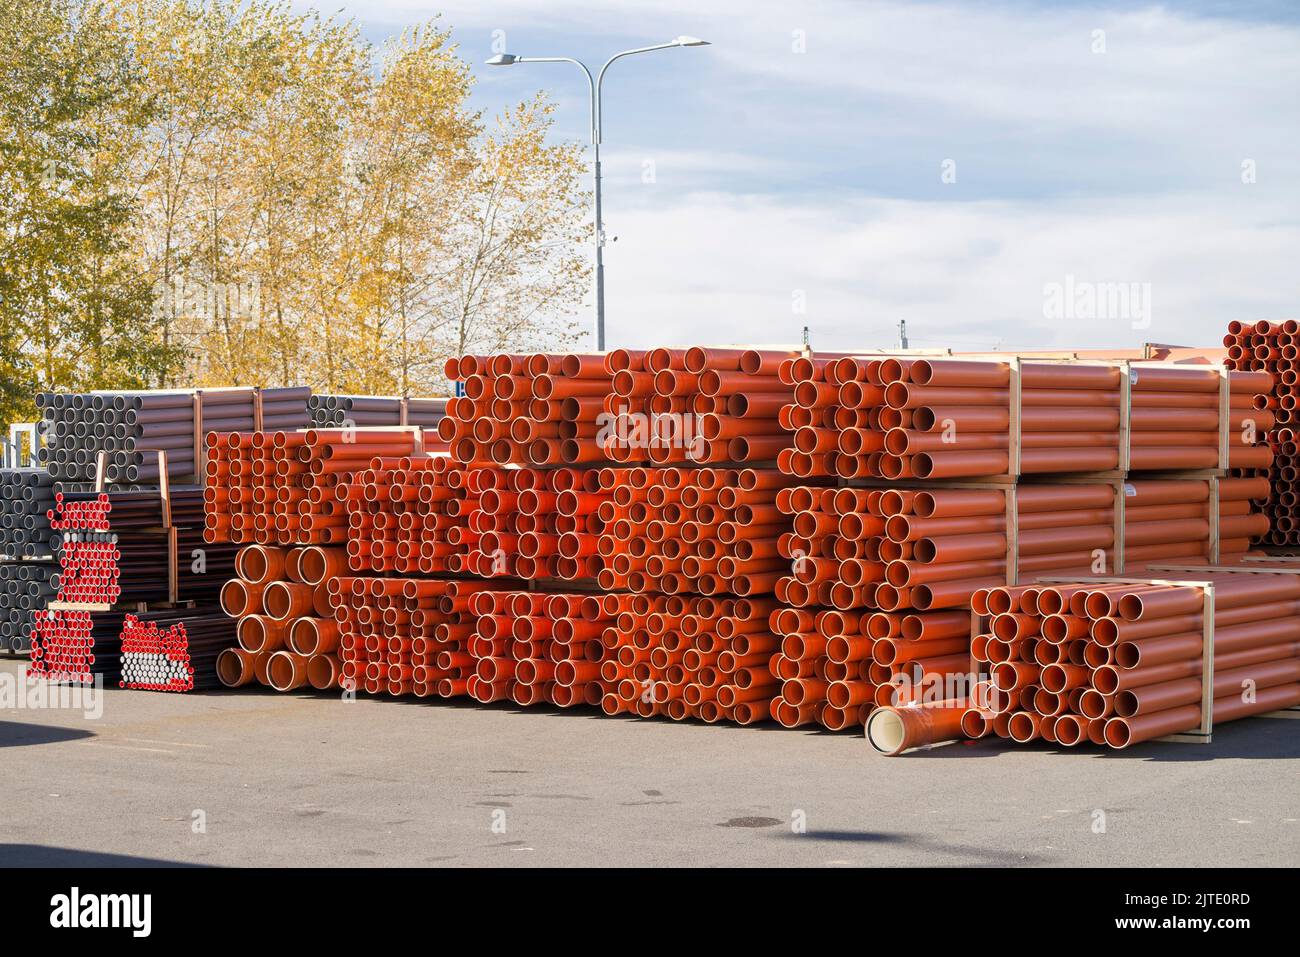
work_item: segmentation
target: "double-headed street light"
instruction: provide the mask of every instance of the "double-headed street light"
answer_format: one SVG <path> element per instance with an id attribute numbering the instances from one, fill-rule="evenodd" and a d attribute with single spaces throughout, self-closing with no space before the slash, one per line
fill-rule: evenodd
<path id="1" fill-rule="evenodd" d="M 681 47 L 709 46 L 708 41 L 688 36 L 680 36 L 670 42 L 616 53 L 606 61 L 594 78 L 590 69 L 578 59 L 567 57 L 533 57 L 502 53 L 490 58 L 486 64 L 494 66 L 510 66 L 521 63 L 565 62 L 574 64 L 582 70 L 588 80 L 591 106 L 590 130 L 593 149 L 594 216 L 593 237 L 595 256 L 595 338 L 597 351 L 605 351 L 603 246 L 604 236 L 602 217 L 600 149 L 602 124 L 601 91 L 606 70 L 616 61 L 631 55 Z"/>

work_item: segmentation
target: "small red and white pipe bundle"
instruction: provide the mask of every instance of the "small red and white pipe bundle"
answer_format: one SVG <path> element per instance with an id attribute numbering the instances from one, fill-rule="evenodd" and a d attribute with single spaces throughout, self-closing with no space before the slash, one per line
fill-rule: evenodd
<path id="1" fill-rule="evenodd" d="M 234 623 L 218 609 L 207 610 L 186 608 L 155 612 L 142 612 L 125 616 L 121 633 L 121 688 L 173 692 L 211 689 L 221 686 L 215 664 L 221 653 L 236 644 Z"/>

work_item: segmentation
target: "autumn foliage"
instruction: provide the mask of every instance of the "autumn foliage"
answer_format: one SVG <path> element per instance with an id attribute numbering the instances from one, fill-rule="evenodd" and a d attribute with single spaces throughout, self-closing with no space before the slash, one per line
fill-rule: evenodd
<path id="1" fill-rule="evenodd" d="M 473 78 L 469 65 L 436 20 L 373 48 L 352 24 L 266 2 L 159 0 L 0 0 L 0 423 L 31 417 L 30 395 L 38 389 L 302 383 L 323 390 L 425 395 L 446 393 L 441 363 L 450 354 L 538 349 L 570 341 L 588 274 L 580 241 L 587 226 L 581 147 L 550 138 L 551 105 L 539 95 L 488 119 L 468 105 Z"/>

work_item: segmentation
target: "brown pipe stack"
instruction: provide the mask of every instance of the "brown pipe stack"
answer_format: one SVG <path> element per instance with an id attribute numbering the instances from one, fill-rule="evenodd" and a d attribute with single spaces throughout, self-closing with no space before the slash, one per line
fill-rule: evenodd
<path id="1" fill-rule="evenodd" d="M 478 536 L 470 531 L 471 514 L 478 506 L 478 495 L 471 495 L 467 487 L 468 471 L 444 456 L 425 455 L 373 459 L 369 468 L 355 473 L 335 488 L 348 514 L 347 548 L 350 568 L 354 573 L 378 573 L 393 572 L 405 575 L 465 572 L 467 551 Z"/>
<path id="2" fill-rule="evenodd" d="M 972 656 L 987 668 L 990 680 L 975 689 L 974 704 L 963 718 L 963 731 L 974 738 L 991 732 L 1023 743 L 1040 738 L 1069 747 L 1085 741 L 1118 748 L 1200 727 L 1201 719 L 1205 595 L 1200 587 L 1163 584 L 1085 582 L 980 590 L 972 605 L 980 631 L 973 643 Z M 1300 578 L 1289 574 L 1213 573 L 1213 720 L 1215 724 L 1300 704 Z"/>
<path id="3" fill-rule="evenodd" d="M 775 470 L 705 468 L 602 469 L 599 478 L 601 490 L 609 497 L 598 508 L 604 531 L 597 545 L 606 565 L 598 580 L 606 589 L 625 588 L 639 592 L 757 595 L 771 593 L 788 565 L 777 549 L 778 537 L 790 531 L 790 522 L 776 507 L 777 490 L 789 480 Z"/>
<path id="4" fill-rule="evenodd" d="M 475 664 L 469 650 L 476 623 L 469 604 L 475 593 L 496 587 L 484 582 L 368 577 L 337 577 L 328 582 L 329 600 L 338 634 L 341 661 L 340 675 L 343 686 L 376 694 L 448 698 L 466 695 Z"/>
<path id="5" fill-rule="evenodd" d="M 781 366 L 781 377 L 795 386 L 795 402 L 781 411 L 783 424 L 794 433 L 794 448 L 781 454 L 777 465 L 789 475 L 897 480 L 975 478 L 1006 474 L 1014 468 L 1010 449 L 1017 410 L 1020 440 L 1019 471 L 1022 475 L 1107 472 L 1122 467 L 1123 427 L 1128 427 L 1128 471 L 1163 471 L 1220 468 L 1220 373 L 1212 368 L 1131 363 L 1128 367 L 1129 409 L 1125 420 L 1121 365 L 1113 364 L 1073 364 L 1026 361 L 1019 363 L 1019 407 L 1013 408 L 1011 362 L 900 357 L 792 358 Z M 1271 385 L 1267 374 L 1246 372 L 1229 375 L 1228 468 L 1267 468 L 1272 453 L 1247 426 L 1271 428 L 1272 414 L 1256 408 Z"/>
<path id="6" fill-rule="evenodd" d="M 452 457 L 464 464 L 485 463 L 545 466 L 600 462 L 606 459 L 598 443 L 599 417 L 612 384 L 606 368 L 603 354 L 554 354 L 504 355 L 450 358 L 445 369 L 448 379 L 464 383 L 464 396 L 449 401 L 446 416 L 439 424 L 438 436 L 450 446 Z"/>
<path id="7" fill-rule="evenodd" d="M 341 671 L 338 630 L 331 619 L 329 582 L 347 566 L 345 550 L 310 547 L 285 548 L 251 545 L 239 550 L 236 567 L 238 577 L 227 582 L 220 595 L 221 609 L 236 620 L 236 636 L 240 647 L 228 649 L 217 659 L 217 674 L 222 683 L 233 688 L 255 682 L 285 692 L 309 686 L 321 691 L 339 686 Z"/>
<path id="8" fill-rule="evenodd" d="M 204 495 L 206 541 L 279 545 L 342 544 L 347 538 L 347 515 L 337 487 L 348 482 L 352 473 L 368 468 L 375 457 L 404 457 L 419 452 L 420 432 L 414 428 L 376 429 L 309 430 L 296 432 L 208 433 L 207 444 L 213 454 L 208 459 Z"/>
<path id="9" fill-rule="evenodd" d="M 1300 386 L 1300 322 L 1289 320 L 1281 323 L 1262 321 L 1250 324 L 1231 321 L 1223 341 L 1228 350 L 1225 364 L 1229 369 L 1268 372 L 1276 383 L 1270 393 L 1256 397 L 1256 408 L 1271 417 L 1271 425 L 1266 428 L 1261 418 L 1259 426 L 1273 453 L 1273 460 L 1268 469 L 1243 469 L 1240 474 L 1266 475 L 1270 483 L 1270 491 L 1265 509 L 1270 525 L 1269 532 L 1260 539 L 1266 544 L 1285 546 L 1300 544 L 1300 498 L 1295 487 L 1300 475 L 1300 454 L 1296 432 L 1298 390 Z"/>

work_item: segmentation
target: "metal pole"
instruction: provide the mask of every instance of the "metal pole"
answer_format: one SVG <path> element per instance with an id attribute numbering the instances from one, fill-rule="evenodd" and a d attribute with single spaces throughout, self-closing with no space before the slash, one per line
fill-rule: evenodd
<path id="1" fill-rule="evenodd" d="M 600 118 L 597 105 L 597 91 L 592 90 L 593 102 L 592 106 L 594 121 L 593 131 L 594 187 L 594 224 L 593 228 L 595 252 L 595 347 L 597 351 L 605 352 L 605 314 L 603 249 L 604 241 L 602 217 L 601 168 L 600 151 L 601 133 Z"/>
<path id="2" fill-rule="evenodd" d="M 567 62 L 578 66 L 585 74 L 589 84 L 591 100 L 591 130 L 593 153 L 593 193 L 594 207 L 593 240 L 595 255 L 594 292 L 595 302 L 595 347 L 598 352 L 606 349 L 605 330 L 604 273 L 603 255 L 604 237 L 602 217 L 602 179 L 600 155 L 601 135 L 601 90 L 605 73 L 611 64 L 620 59 L 632 55 L 677 47 L 709 45 L 706 41 L 693 37 L 681 36 L 670 42 L 624 51 L 609 58 L 594 78 L 590 69 L 580 60 L 570 57 L 531 57 L 500 53 L 489 59 L 487 65 L 506 66 L 518 63 Z"/>

